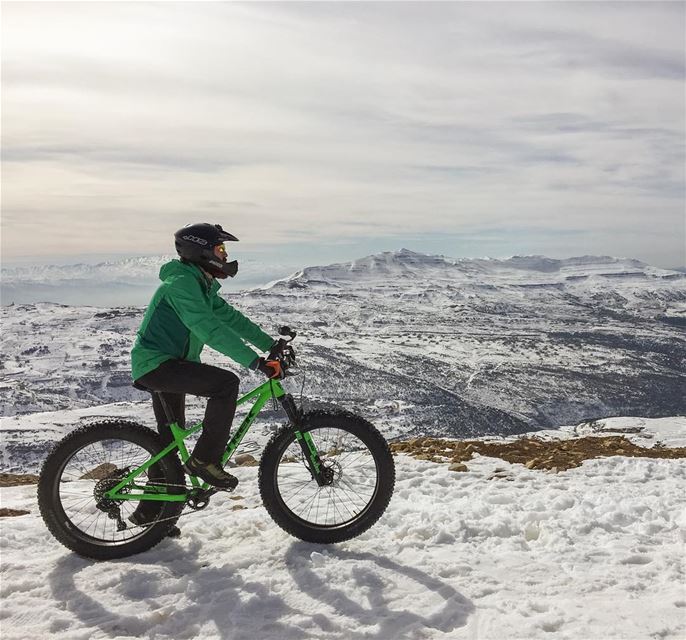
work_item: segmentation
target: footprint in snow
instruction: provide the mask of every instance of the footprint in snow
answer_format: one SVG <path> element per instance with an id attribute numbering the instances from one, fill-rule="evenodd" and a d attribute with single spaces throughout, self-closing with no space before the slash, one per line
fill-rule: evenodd
<path id="1" fill-rule="evenodd" d="M 644 565 L 648 564 L 652 562 L 652 558 L 645 555 L 641 555 L 635 554 L 627 557 L 621 560 L 620 559 L 620 564 L 625 564 Z"/>

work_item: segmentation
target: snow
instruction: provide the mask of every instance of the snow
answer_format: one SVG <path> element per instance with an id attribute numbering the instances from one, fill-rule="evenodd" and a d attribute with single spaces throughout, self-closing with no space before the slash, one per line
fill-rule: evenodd
<path id="1" fill-rule="evenodd" d="M 98 564 L 72 555 L 50 536 L 37 513 L 34 486 L 1 488 L 2 507 L 30 509 L 30 515 L 1 519 L 2 581 L 2 639 L 49 638 L 76 640 L 104 638 L 302 639 L 397 638 L 419 639 L 582 638 L 683 638 L 686 633 L 686 599 L 684 571 L 686 536 L 686 460 L 611 457 L 586 461 L 579 467 L 558 473 L 528 470 L 524 466 L 479 456 L 468 462 L 469 472 L 450 472 L 448 466 L 397 456 L 397 489 L 386 514 L 372 529 L 356 539 L 334 546 L 307 545 L 288 536 L 271 521 L 259 501 L 255 468 L 236 468 L 241 483 L 234 496 L 216 496 L 208 509 L 181 519 L 182 538 L 166 540 L 149 552 L 119 561 Z M 594 430 L 643 426 L 631 439 L 646 433 L 670 447 L 686 441 L 685 418 L 653 420 L 618 418 L 576 428 Z M 564 427 L 559 437 L 573 437 L 573 427 Z"/>

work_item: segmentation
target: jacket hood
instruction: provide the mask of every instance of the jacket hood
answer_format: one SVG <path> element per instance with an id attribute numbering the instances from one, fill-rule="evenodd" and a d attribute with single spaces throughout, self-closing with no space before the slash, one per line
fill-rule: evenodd
<path id="1" fill-rule="evenodd" d="M 178 258 L 164 264 L 160 269 L 159 276 L 160 280 L 164 282 L 170 277 L 186 275 L 192 275 L 200 279 L 213 292 L 220 288 L 220 285 L 214 277 L 210 282 L 201 269 L 195 264 L 181 262 Z"/>
<path id="2" fill-rule="evenodd" d="M 160 268 L 159 275 L 160 280 L 164 281 L 170 277 L 174 276 L 190 274 L 199 275 L 200 273 L 198 268 L 191 264 L 183 264 L 178 258 L 166 263 Z"/>

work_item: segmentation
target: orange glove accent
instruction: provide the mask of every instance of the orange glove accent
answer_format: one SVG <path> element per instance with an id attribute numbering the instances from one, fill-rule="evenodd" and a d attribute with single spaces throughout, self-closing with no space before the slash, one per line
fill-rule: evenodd
<path id="1" fill-rule="evenodd" d="M 274 371 L 274 374 L 269 376 L 271 380 L 272 379 L 279 379 L 282 375 L 282 370 L 280 362 L 277 360 L 266 360 L 265 365 Z"/>

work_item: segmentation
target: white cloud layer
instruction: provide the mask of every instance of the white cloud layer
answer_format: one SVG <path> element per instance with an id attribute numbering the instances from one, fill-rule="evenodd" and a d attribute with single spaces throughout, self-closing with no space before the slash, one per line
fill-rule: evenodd
<path id="1" fill-rule="evenodd" d="M 503 252 L 626 254 L 666 266 L 684 264 L 685 152 L 684 5 L 680 3 L 157 3 L 18 3 L 3 5 L 2 144 L 3 148 L 2 221 L 4 260 L 27 255 L 96 252 L 166 253 L 172 232 L 187 221 L 220 221 L 250 246 L 353 243 L 362 238 L 386 238 L 422 251 L 418 236 L 433 238 L 432 248 L 457 256 L 453 238 L 489 236 Z M 472 254 L 489 248 L 476 242 Z"/>

